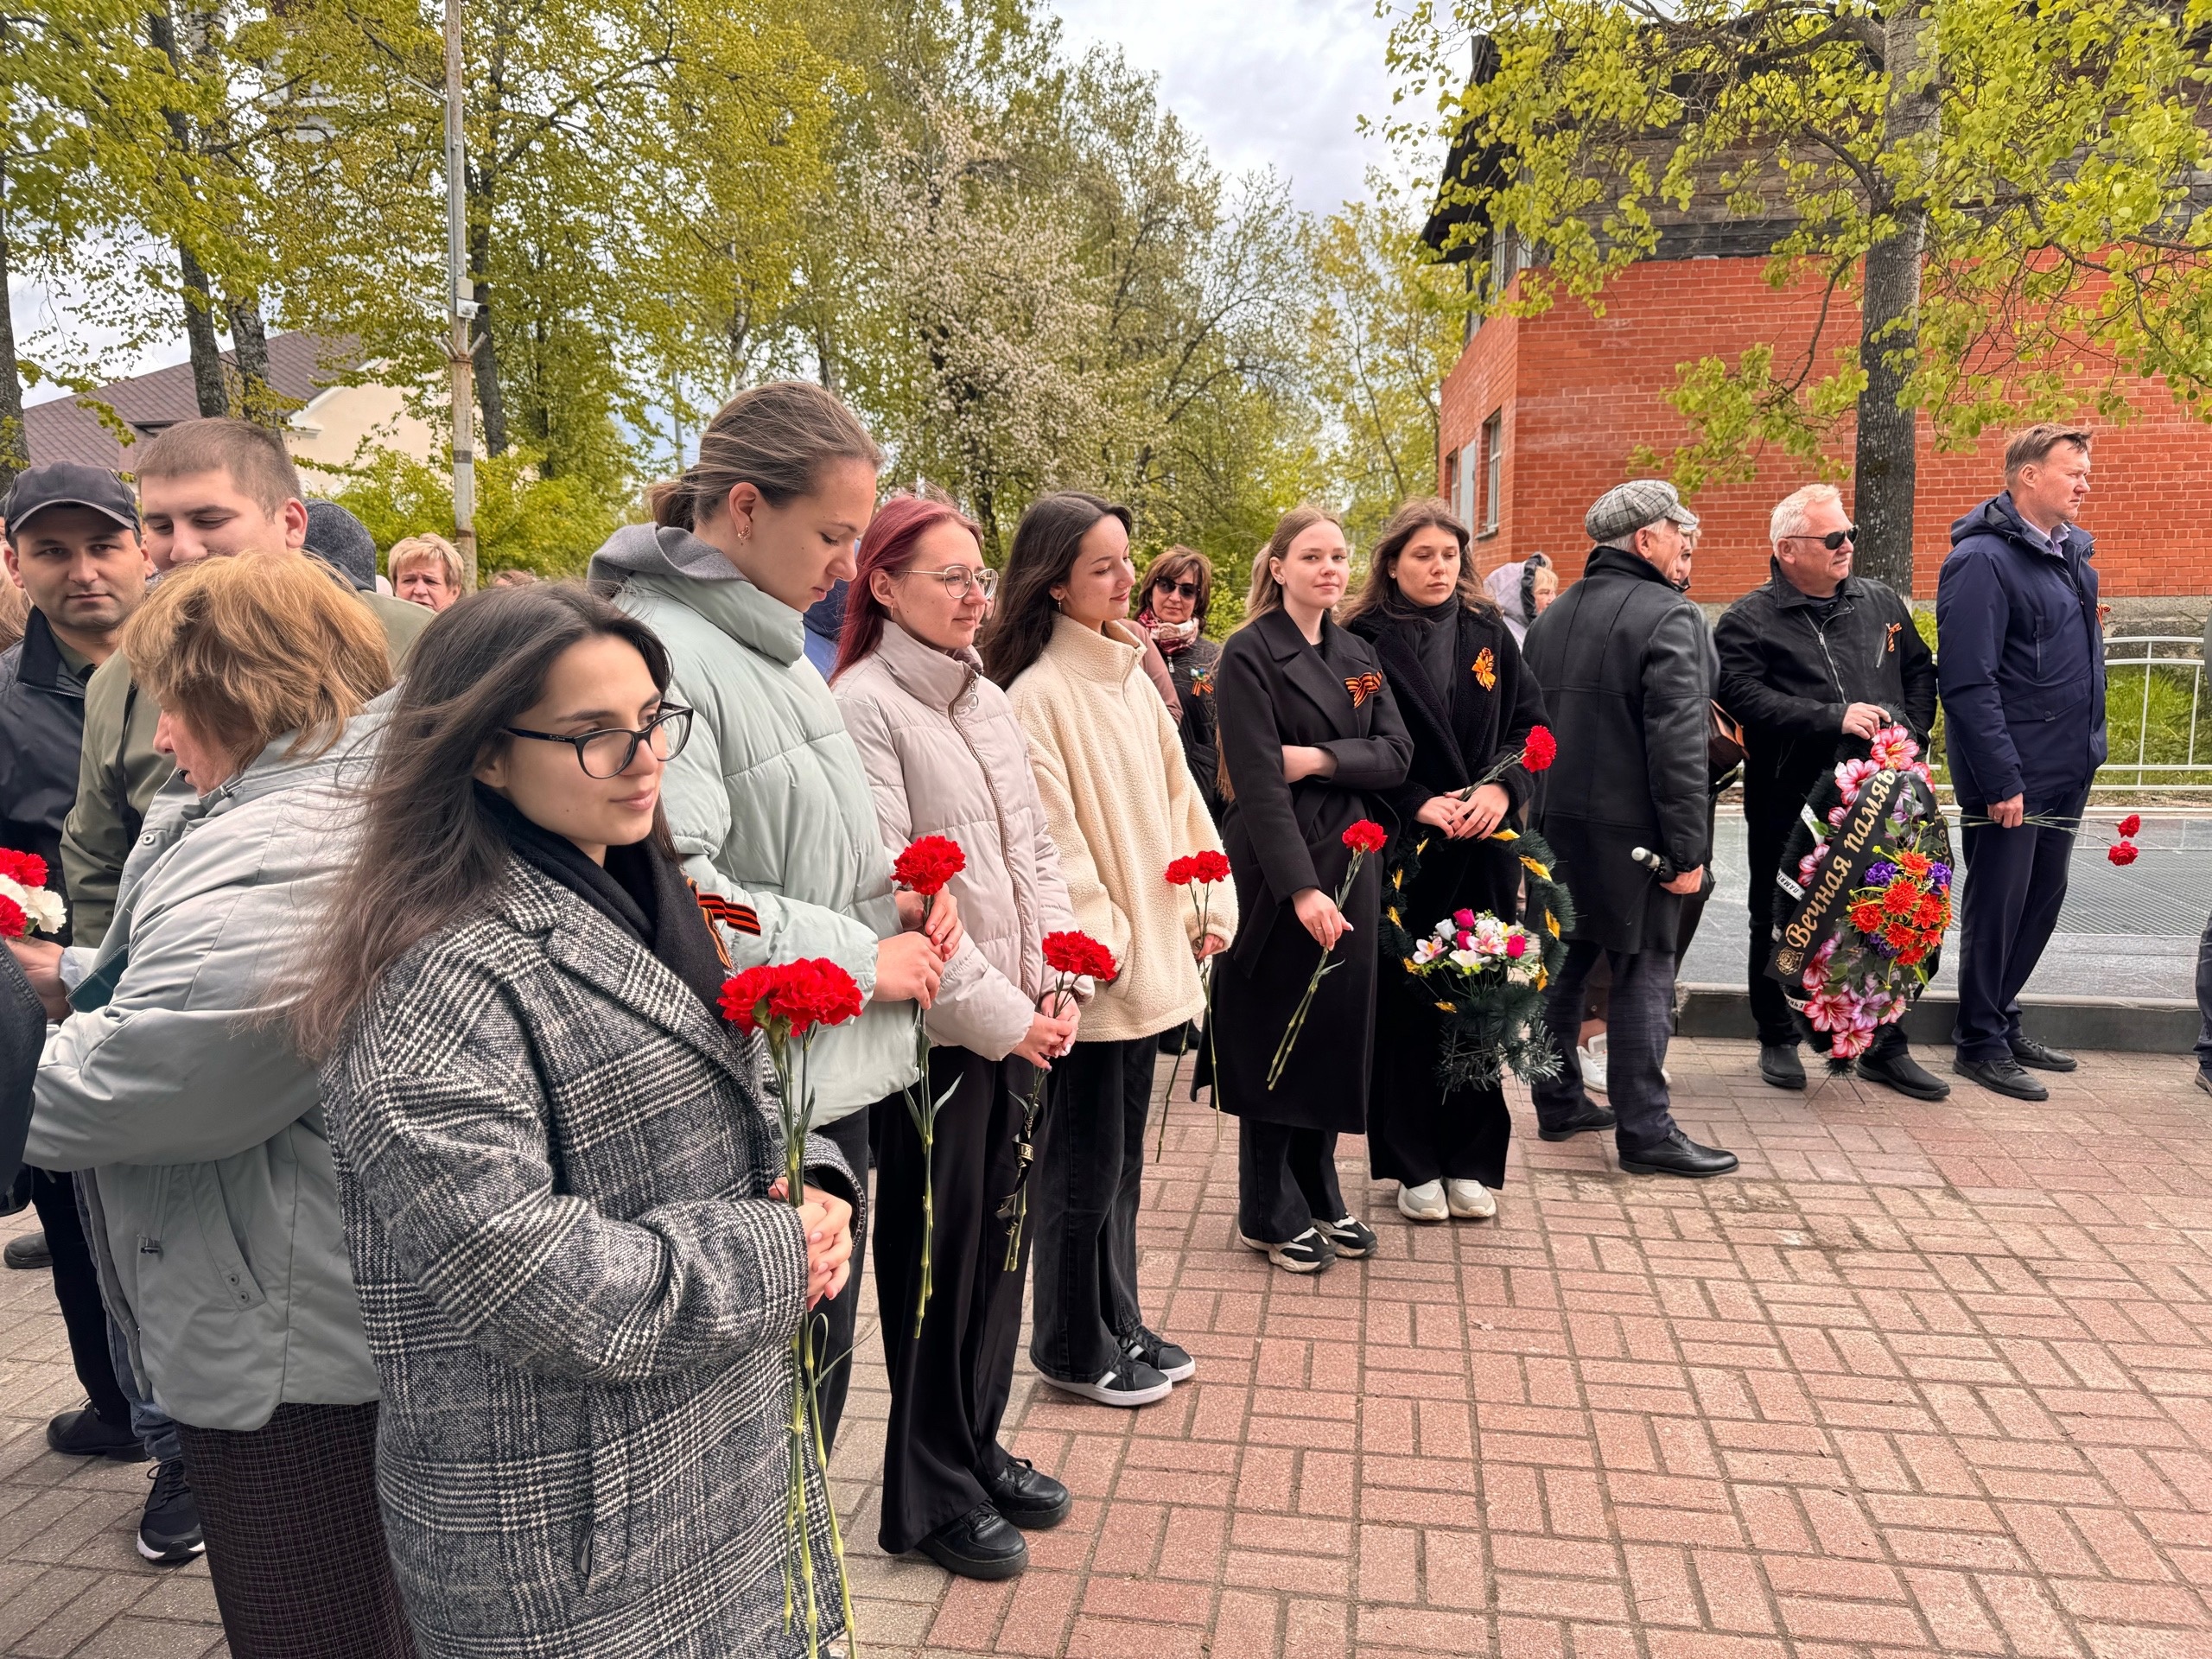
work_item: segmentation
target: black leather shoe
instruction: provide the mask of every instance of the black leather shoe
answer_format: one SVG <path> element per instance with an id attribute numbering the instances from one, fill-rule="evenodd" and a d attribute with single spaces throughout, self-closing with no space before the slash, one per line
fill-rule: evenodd
<path id="1" fill-rule="evenodd" d="M 2008 1056 L 1988 1061 L 1972 1061 L 1955 1058 L 1953 1071 L 1993 1091 L 2022 1100 L 2038 1102 L 2049 1099 L 2049 1090 L 2025 1072 L 2018 1063 Z"/>
<path id="2" fill-rule="evenodd" d="M 52 1256 L 43 1230 L 21 1235 L 10 1240 L 0 1253 L 8 1268 L 30 1270 L 51 1268 Z"/>
<path id="3" fill-rule="evenodd" d="M 1616 1114 L 1611 1109 L 1586 1103 L 1584 1106 L 1567 1118 L 1553 1125 L 1544 1125 L 1540 1121 L 1539 1135 L 1542 1141 L 1554 1142 L 1566 1141 L 1579 1134 L 1592 1130 L 1613 1128 L 1617 1123 Z"/>
<path id="4" fill-rule="evenodd" d="M 1693 1141 L 1677 1127 L 1663 1141 L 1636 1150 L 1619 1149 L 1619 1164 L 1624 1172 L 1635 1174 L 1662 1173 L 1695 1179 L 1707 1178 L 1735 1171 L 1739 1162 L 1735 1154 L 1721 1149 L 1705 1147 Z"/>
<path id="5" fill-rule="evenodd" d="M 1951 1093 L 1950 1085 L 1928 1072 L 1902 1046 L 1894 1052 L 1880 1056 L 1870 1054 L 1860 1057 L 1855 1064 L 1859 1076 L 1914 1098 L 1928 1101 L 1944 1099 Z"/>
<path id="6" fill-rule="evenodd" d="M 1759 1050 L 1758 1070 L 1762 1079 L 1770 1085 L 1781 1089 L 1802 1091 L 1807 1086 L 1807 1077 L 1796 1044 L 1762 1044 Z"/>
<path id="7" fill-rule="evenodd" d="M 89 1407 L 60 1414 L 49 1421 L 45 1435 L 51 1449 L 64 1455 L 105 1458 L 125 1463 L 143 1462 L 149 1456 L 142 1442 L 127 1422 L 118 1427 L 107 1422 Z"/>
<path id="8" fill-rule="evenodd" d="M 1030 1460 L 1009 1459 L 999 1475 L 984 1485 L 991 1503 L 1003 1519 L 1023 1529 L 1046 1529 L 1058 1525 L 1066 1519 L 1071 1509 L 1071 1495 L 1061 1482 L 1036 1470 Z"/>
<path id="9" fill-rule="evenodd" d="M 2009 1040 L 2012 1058 L 2021 1066 L 2057 1072 L 2070 1072 L 2077 1070 L 2078 1063 L 2074 1055 L 2021 1036 Z"/>
<path id="10" fill-rule="evenodd" d="M 1018 1576 L 1027 1566 L 1028 1550 L 1023 1537 L 990 1503 L 983 1503 L 920 1541 L 918 1550 L 956 1576 L 982 1580 L 1000 1580 Z"/>

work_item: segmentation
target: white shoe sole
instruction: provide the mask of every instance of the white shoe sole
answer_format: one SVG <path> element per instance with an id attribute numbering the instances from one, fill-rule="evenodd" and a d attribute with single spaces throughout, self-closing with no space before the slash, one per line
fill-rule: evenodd
<path id="1" fill-rule="evenodd" d="M 1041 1380 L 1058 1391 L 1107 1406 L 1130 1408 L 1141 1408 L 1166 1398 L 1172 1391 L 1172 1382 L 1165 1382 L 1154 1388 L 1141 1389 L 1109 1389 L 1098 1383 L 1077 1383 L 1040 1375 Z"/>
<path id="2" fill-rule="evenodd" d="M 1288 1256 L 1284 1252 L 1281 1246 L 1255 1239 L 1240 1232 L 1238 1236 L 1239 1242 L 1245 1247 L 1266 1255 L 1272 1263 L 1282 1270 L 1294 1274 L 1309 1274 L 1319 1271 L 1327 1266 L 1332 1258 L 1325 1255 L 1316 1260 L 1304 1261 Z"/>
<path id="3" fill-rule="evenodd" d="M 1449 1198 L 1447 1187 L 1447 1205 L 1450 1215 L 1454 1218 L 1484 1220 L 1494 1218 L 1497 1213 L 1497 1204 L 1494 1197 L 1487 1198 L 1484 1207 L 1479 1208 L 1465 1207 Z"/>
<path id="4" fill-rule="evenodd" d="M 164 1552 L 153 1549 L 141 1535 L 134 1539 L 137 1551 L 145 1560 L 156 1565 L 180 1565 L 200 1557 L 206 1551 L 204 1543 Z"/>
<path id="5" fill-rule="evenodd" d="M 1438 1224 L 1448 1220 L 1453 1212 L 1447 1203 L 1433 1210 L 1411 1207 L 1406 1203 L 1404 1190 L 1402 1186 L 1395 1206 L 1401 1215 L 1412 1221 L 1422 1224 Z"/>
<path id="6" fill-rule="evenodd" d="M 1191 1360 L 1180 1366 L 1171 1368 L 1157 1368 L 1171 1384 L 1179 1384 L 1187 1381 L 1195 1376 L 1196 1370 L 1195 1360 Z"/>

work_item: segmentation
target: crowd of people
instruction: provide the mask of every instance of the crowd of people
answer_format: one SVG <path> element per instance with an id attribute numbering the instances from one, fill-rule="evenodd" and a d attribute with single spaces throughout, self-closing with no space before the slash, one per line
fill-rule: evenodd
<path id="1" fill-rule="evenodd" d="M 391 598 L 264 429 L 189 420 L 134 447 L 135 479 L 63 465 L 24 473 L 6 502 L 7 570 L 29 601 L 22 640 L 0 663 L 0 847 L 44 859 L 68 922 L 9 951 L 48 1021 L 24 1157 L 54 1280 L 87 1404 L 48 1426 L 56 1452 L 154 1462 L 139 1548 L 154 1561 L 207 1557 L 235 1656 L 804 1652 L 785 1609 L 791 1498 L 793 1333 L 814 1332 L 824 1448 L 838 1436 L 870 1237 L 889 1391 L 880 1541 L 976 1579 L 1011 1577 L 1071 1494 L 1000 1440 L 1027 1294 L 1036 1371 L 1067 1397 L 1134 1408 L 1166 1398 L 1198 1364 L 1143 1308 L 1135 1242 L 1148 1114 L 1162 1049 L 1185 1050 L 1239 1135 L 1236 1243 L 1300 1274 L 1378 1247 L 1339 1178 L 1338 1137 L 1356 1134 L 1412 1222 L 1494 1217 L 1513 1126 L 1503 1087 L 1440 1083 L 1435 999 L 1380 947 L 1382 894 L 1411 917 L 1521 913 L 1520 828 L 1548 839 L 1578 911 L 1542 1012 L 1560 1069 L 1532 1090 L 1544 1140 L 1610 1129 L 1624 1172 L 1708 1177 L 1736 1166 L 1674 1123 L 1665 1066 L 1678 955 L 1709 886 L 1721 736 L 1739 729 L 1754 873 L 1750 971 L 1767 1082 L 1802 1089 L 1804 1026 L 1769 976 L 1781 842 L 1816 775 L 1885 724 L 1928 738 L 1940 697 L 1967 830 L 1958 1072 L 2011 1096 L 2075 1062 L 2020 1030 L 2018 994 L 2050 931 L 2103 727 L 2101 629 L 2085 533 L 2089 434 L 2040 426 L 2013 442 L 2003 492 L 1959 524 L 1939 587 L 1935 659 L 1898 594 L 1852 571 L 1853 530 L 1832 486 L 1798 490 L 1774 510 L 1772 576 L 1711 627 L 1687 594 L 1699 521 L 1663 481 L 1625 483 L 1590 507 L 1588 561 L 1565 588 L 1541 555 L 1483 578 L 1467 529 L 1440 499 L 1407 503 L 1356 566 L 1340 520 L 1312 505 L 1286 514 L 1256 560 L 1241 622 L 1217 642 L 1211 565 L 1179 547 L 1135 569 L 1128 509 L 1077 491 L 1032 504 L 999 570 L 955 504 L 877 490 L 882 454 L 855 416 L 818 386 L 779 382 L 738 395 L 577 583 L 518 582 L 472 594 L 451 544 L 417 536 L 390 550 Z M 804 957 L 836 963 L 861 990 L 861 1016 L 815 1034 L 804 1190 L 792 1203 L 759 1044 L 734 1033 L 718 1000 L 732 973 Z M 899 849 L 925 835 L 957 842 L 965 862 L 934 901 L 893 881 Z M 1861 1077 L 1922 1098 L 1946 1093 L 1893 1034 L 1856 1061 Z M 1079 931 L 1111 952 L 1113 973 L 1056 979 L 1044 941 Z M 1025 1229 L 1004 1205 L 1022 1179 L 1024 1102 L 1046 1080 Z M 1224 855 L 1230 879 L 1198 906 L 1165 872 L 1192 855 Z M 1518 764 L 1539 727 L 1557 740 L 1548 773 Z"/>

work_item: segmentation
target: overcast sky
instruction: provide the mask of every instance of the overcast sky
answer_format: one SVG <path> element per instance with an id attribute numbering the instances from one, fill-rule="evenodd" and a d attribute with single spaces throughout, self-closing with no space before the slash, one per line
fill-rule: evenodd
<path id="1" fill-rule="evenodd" d="M 1322 213 L 1362 194 L 1364 169 L 1389 160 L 1381 141 L 1359 136 L 1357 118 L 1387 114 L 1390 86 L 1383 61 L 1389 24 L 1374 15 L 1374 0 L 1058 0 L 1065 38 L 1071 55 L 1100 41 L 1119 43 L 1134 66 L 1159 75 L 1164 99 L 1205 139 L 1223 171 L 1232 174 L 1270 164 L 1289 180 L 1301 207 Z M 21 283 L 9 295 L 18 336 L 28 348 L 41 330 L 59 320 L 87 340 L 102 334 L 97 312 Z M 186 359 L 181 332 L 131 364 L 117 364 L 118 373 L 146 371 Z M 44 385 L 29 394 L 33 403 L 58 394 Z"/>

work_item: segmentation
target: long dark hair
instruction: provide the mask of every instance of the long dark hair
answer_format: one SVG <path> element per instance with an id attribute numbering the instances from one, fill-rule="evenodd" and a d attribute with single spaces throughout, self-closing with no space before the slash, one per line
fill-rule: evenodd
<path id="1" fill-rule="evenodd" d="M 539 699 L 554 662 L 572 645 L 604 636 L 622 639 L 638 650 L 657 686 L 665 690 L 671 674 L 664 646 L 646 626 L 573 584 L 544 583 L 488 589 L 465 597 L 429 624 L 416 644 L 365 790 L 358 845 L 318 928 L 307 989 L 289 1015 L 304 1053 L 319 1060 L 340 1046 L 353 1018 L 392 963 L 418 943 L 477 911 L 497 885 L 508 855 L 507 842 L 476 799 L 474 772 L 510 741 L 502 731 Z"/>
<path id="2" fill-rule="evenodd" d="M 981 544 L 981 528 L 950 504 L 900 493 L 880 505 L 860 539 L 856 554 L 857 572 L 849 586 L 837 656 L 831 677 L 833 681 L 878 647 L 888 611 L 874 595 L 870 577 L 880 570 L 898 578 L 912 568 L 921 536 L 940 523 L 957 524 Z"/>
<path id="3" fill-rule="evenodd" d="M 1478 611 L 1495 612 L 1499 608 L 1473 568 L 1470 533 L 1441 498 L 1412 499 L 1401 506 L 1386 524 L 1370 552 L 1369 569 L 1363 585 L 1338 607 L 1338 621 L 1344 626 L 1368 610 L 1391 606 L 1398 594 L 1394 575 L 1399 556 L 1418 531 L 1430 528 L 1441 529 L 1456 539 L 1461 560 L 1457 588 L 1461 602 Z"/>
<path id="4" fill-rule="evenodd" d="M 1004 689 L 1037 661 L 1052 637 L 1058 611 L 1049 589 L 1065 581 L 1077 559 L 1084 537 L 1103 518 L 1112 517 L 1133 531 L 1133 518 L 1128 509 L 1088 493 L 1062 492 L 1039 498 L 1021 517 L 1014 536 L 993 616 L 978 644 L 987 676 Z"/>

